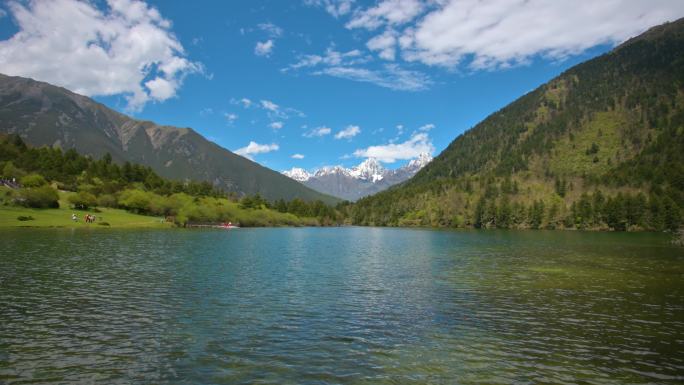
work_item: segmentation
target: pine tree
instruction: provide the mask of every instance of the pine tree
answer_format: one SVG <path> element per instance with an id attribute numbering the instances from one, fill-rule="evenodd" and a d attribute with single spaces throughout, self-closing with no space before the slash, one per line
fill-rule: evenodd
<path id="1" fill-rule="evenodd" d="M 564 179 L 556 178 L 555 181 L 555 189 L 557 194 L 561 197 L 565 197 L 567 190 L 567 181 Z"/>
<path id="2" fill-rule="evenodd" d="M 601 190 L 596 190 L 593 195 L 592 203 L 592 207 L 593 215 L 592 221 L 596 226 L 604 222 L 604 217 L 603 213 L 605 201 L 605 198 Z"/>
<path id="3" fill-rule="evenodd" d="M 501 200 L 500 204 L 497 211 L 496 220 L 496 224 L 497 228 L 507 229 L 511 227 L 512 221 L 512 210 L 508 196 L 504 196 Z"/>
<path id="4" fill-rule="evenodd" d="M 614 230 L 619 231 L 625 231 L 627 226 L 627 217 L 625 207 L 625 200 L 623 195 L 620 193 L 616 196 L 608 199 L 605 206 L 605 212 L 606 222 L 609 227 Z"/>
<path id="5" fill-rule="evenodd" d="M 648 222 L 650 229 L 657 231 L 661 231 L 665 229 L 665 210 L 663 202 L 657 195 L 651 195 L 649 198 L 649 220 Z"/>
<path id="6" fill-rule="evenodd" d="M 475 228 L 483 228 L 483 220 L 486 202 L 485 203 L 484 197 L 482 197 L 477 202 L 474 214 L 474 219 L 473 224 Z"/>
<path id="7" fill-rule="evenodd" d="M 672 231 L 677 231 L 681 224 L 681 211 L 677 204 L 669 197 L 665 197 L 663 202 L 664 214 L 664 224 L 666 229 Z"/>
<path id="8" fill-rule="evenodd" d="M 626 199 L 626 218 L 628 226 L 639 226 L 643 227 L 644 223 L 644 218 L 647 206 L 646 197 L 642 192 L 634 196 L 629 195 Z"/>
<path id="9" fill-rule="evenodd" d="M 549 208 L 547 218 L 547 228 L 551 229 L 555 229 L 557 225 L 556 217 L 557 217 L 560 210 L 560 205 L 558 201 L 554 201 Z"/>
<path id="10" fill-rule="evenodd" d="M 542 223 L 544 215 L 544 202 L 541 200 L 534 202 L 530 209 L 529 215 L 528 216 L 531 229 L 539 229 Z"/>
<path id="11" fill-rule="evenodd" d="M 576 218 L 575 222 L 579 228 L 584 229 L 590 225 L 594 216 L 593 208 L 589 197 L 587 193 L 582 193 L 578 202 L 576 206 Z"/>

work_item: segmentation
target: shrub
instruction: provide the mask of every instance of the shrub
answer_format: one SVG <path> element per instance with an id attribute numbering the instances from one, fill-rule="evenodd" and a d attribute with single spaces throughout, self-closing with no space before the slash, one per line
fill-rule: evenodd
<path id="1" fill-rule="evenodd" d="M 24 174 L 24 172 L 16 167 L 14 165 L 11 161 L 7 161 L 2 168 L 2 175 L 0 175 L 3 179 L 21 178 Z"/>
<path id="2" fill-rule="evenodd" d="M 0 204 L 5 205 L 7 205 L 12 204 L 15 200 L 15 192 L 13 189 L 5 187 L 0 187 Z"/>
<path id="3" fill-rule="evenodd" d="M 36 219 L 31 216 L 19 216 L 18 215 L 17 220 L 22 221 L 29 221 L 34 220 Z"/>
<path id="4" fill-rule="evenodd" d="M 99 196 L 97 200 L 97 205 L 103 207 L 111 207 L 109 208 L 117 207 L 118 203 L 118 202 L 115 196 L 111 194 L 104 194 L 100 196 Z"/>
<path id="5" fill-rule="evenodd" d="M 96 206 L 97 202 L 97 198 L 92 194 L 87 192 L 83 191 L 69 195 L 68 200 L 76 209 L 86 210 L 91 207 Z"/>
<path id="6" fill-rule="evenodd" d="M 30 174 L 23 177 L 22 177 L 20 181 L 23 186 L 29 188 L 34 187 L 38 187 L 43 186 L 47 184 L 47 182 L 43 176 L 38 174 L 33 173 L 35 174 Z"/>
<path id="7" fill-rule="evenodd" d="M 74 192 L 78 191 L 78 184 L 74 182 L 67 183 L 65 182 L 56 182 L 56 186 L 58 190 Z"/>
<path id="8" fill-rule="evenodd" d="M 138 213 L 146 213 L 150 211 L 152 202 L 156 196 L 156 194 L 146 192 L 141 190 L 134 189 L 130 189 L 122 192 L 119 198 L 119 205 L 125 208 Z"/>
<path id="9" fill-rule="evenodd" d="M 59 208 L 59 197 L 57 191 L 48 185 L 45 185 L 40 187 L 26 188 L 22 188 L 20 191 L 18 200 L 21 205 L 34 208 Z"/>

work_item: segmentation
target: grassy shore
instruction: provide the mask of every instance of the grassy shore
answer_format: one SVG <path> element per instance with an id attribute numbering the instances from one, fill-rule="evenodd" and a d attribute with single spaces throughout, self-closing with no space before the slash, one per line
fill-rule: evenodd
<path id="1" fill-rule="evenodd" d="M 166 228 L 177 227 L 174 223 L 165 222 L 163 217 L 157 216 L 135 214 L 125 210 L 101 207 L 84 211 L 73 209 L 67 201 L 68 193 L 59 191 L 59 208 L 49 209 L 40 209 L 6 205 L 0 205 L 0 228 L 17 227 L 64 228 Z M 298 217 L 290 213 L 283 213 L 270 209 L 244 209 L 237 203 L 224 199 L 210 200 L 214 205 L 210 209 L 220 210 L 234 222 L 244 227 L 301 226 L 316 226 L 320 225 L 316 218 Z M 86 223 L 84 218 L 86 214 L 96 215 L 95 223 Z M 216 219 L 204 220 L 192 220 L 192 222 L 223 222 Z M 208 213 L 201 213 L 201 207 L 197 207 L 198 213 L 193 214 L 206 217 Z M 72 214 L 76 214 L 78 221 L 72 221 Z"/>
<path id="2" fill-rule="evenodd" d="M 69 192 L 59 191 L 59 208 L 49 209 L 40 209 L 0 204 L 0 228 L 17 227 L 64 228 L 166 228 L 177 227 L 174 223 L 165 222 L 163 217 L 150 215 L 135 214 L 122 209 L 100 207 L 87 210 L 75 210 L 68 202 Z M 290 213 L 282 213 L 275 210 L 265 208 L 257 209 L 243 209 L 238 203 L 223 199 L 206 198 L 207 206 L 195 205 L 189 214 L 197 218 L 188 218 L 190 222 L 201 223 L 219 223 L 225 221 L 210 217 L 212 213 L 219 212 L 228 217 L 231 221 L 244 227 L 301 226 L 316 226 L 320 225 L 316 218 L 300 217 Z M 95 223 L 86 223 L 84 218 L 86 214 L 96 215 Z M 78 221 L 72 221 L 72 214 L 76 214 Z M 207 220 L 197 219 L 208 216 Z"/>
<path id="3" fill-rule="evenodd" d="M 123 210 L 117 209 L 102 208 L 96 213 L 92 211 L 88 212 L 64 208 L 52 209 L 35 209 L 11 206 L 2 206 L 0 209 L 0 228 L 13 227 L 48 227 L 71 228 L 164 228 L 173 227 L 174 224 L 163 222 L 163 218 L 133 214 Z M 96 219 L 95 223 L 85 223 L 84 216 L 87 213 L 95 215 Z M 70 218 L 74 212 L 77 216 L 79 221 L 74 221 Z M 18 217 L 29 217 L 34 218 L 31 220 L 19 220 Z"/>

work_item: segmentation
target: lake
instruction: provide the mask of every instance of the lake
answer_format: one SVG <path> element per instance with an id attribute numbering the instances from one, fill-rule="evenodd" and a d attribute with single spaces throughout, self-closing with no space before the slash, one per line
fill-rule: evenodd
<path id="1" fill-rule="evenodd" d="M 655 234 L 599 233 L 536 231 L 446 231 L 347 227 L 216 230 L 1 230 L 0 240 L 0 383 L 219 384 L 672 384 L 684 382 L 684 249 L 669 246 L 667 236 Z"/>

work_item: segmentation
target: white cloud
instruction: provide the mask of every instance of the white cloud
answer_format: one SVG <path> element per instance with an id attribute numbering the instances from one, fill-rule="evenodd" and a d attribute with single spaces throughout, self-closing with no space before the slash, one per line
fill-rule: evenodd
<path id="1" fill-rule="evenodd" d="M 304 4 L 311 6 L 315 6 L 324 8 L 331 15 L 336 18 L 347 14 L 351 11 L 351 7 L 355 0 L 304 0 Z"/>
<path id="2" fill-rule="evenodd" d="M 244 98 L 239 99 L 233 98 L 230 99 L 230 104 L 235 105 L 239 105 L 246 109 L 252 107 L 253 103 L 251 99 L 242 97 Z"/>
<path id="3" fill-rule="evenodd" d="M 302 55 L 298 57 L 299 61 L 282 70 L 286 71 L 291 69 L 295 70 L 301 68 L 321 66 L 348 66 L 366 62 L 370 59 L 363 57 L 361 51 L 356 49 L 345 52 L 340 52 L 335 50 L 334 47 L 328 47 L 323 55 Z"/>
<path id="4" fill-rule="evenodd" d="M 206 116 L 210 115 L 214 113 L 214 110 L 211 108 L 202 108 L 204 109 L 200 110 L 200 116 Z"/>
<path id="5" fill-rule="evenodd" d="M 431 123 L 427 124 L 426 124 L 418 128 L 420 129 L 417 130 L 426 132 L 431 130 L 431 129 L 435 128 L 435 125 Z"/>
<path id="6" fill-rule="evenodd" d="M 7 12 L 3 9 L 0 8 L 0 19 L 1 19 L 7 16 Z"/>
<path id="7" fill-rule="evenodd" d="M 275 103 L 269 100 L 260 100 L 259 104 L 262 109 L 267 111 L 267 115 L 272 121 L 281 120 L 286 120 L 291 118 L 289 117 L 296 116 L 302 118 L 306 116 L 303 112 L 294 108 L 286 107 L 282 107 Z"/>
<path id="8" fill-rule="evenodd" d="M 376 36 L 367 42 L 366 46 L 372 51 L 379 51 L 380 58 L 391 61 L 395 60 L 396 52 L 397 38 L 397 34 L 393 29 L 388 29 L 382 34 Z"/>
<path id="9" fill-rule="evenodd" d="M 277 121 L 269 124 L 269 127 L 275 130 L 281 129 L 283 126 L 284 125 L 283 122 Z"/>
<path id="10" fill-rule="evenodd" d="M 384 87 L 396 90 L 415 91 L 426 89 L 432 84 L 432 80 L 424 73 L 417 71 L 404 69 L 397 64 L 389 63 L 377 69 L 364 68 L 360 66 L 372 60 L 368 55 L 364 55 L 358 50 L 343 52 L 336 51 L 333 47 L 329 47 L 323 55 L 303 55 L 299 57 L 299 61 L 280 70 L 284 72 L 306 68 L 311 68 L 311 75 L 325 75 L 357 81 L 372 83 Z M 379 41 L 370 45 L 381 52 L 381 57 L 393 61 L 396 52 L 394 47 Z"/>
<path id="11" fill-rule="evenodd" d="M 238 115 L 233 113 L 225 113 L 224 116 L 229 123 L 231 123 L 238 119 Z"/>
<path id="12" fill-rule="evenodd" d="M 291 155 L 291 158 L 296 159 L 303 159 L 306 157 L 303 155 L 298 153 Z"/>
<path id="13" fill-rule="evenodd" d="M 264 99 L 256 101 L 244 97 L 240 99 L 234 98 L 230 98 L 230 104 L 241 106 L 246 109 L 255 108 L 260 109 L 266 112 L 266 114 L 273 124 L 278 125 L 278 124 L 283 125 L 282 120 L 286 120 L 295 117 L 303 118 L 307 116 L 301 111 L 294 108 L 281 106 L 270 100 Z"/>
<path id="14" fill-rule="evenodd" d="M 316 128 L 308 132 L 303 134 L 304 137 L 311 138 L 316 137 L 320 137 L 328 135 L 332 132 L 331 128 L 323 126 Z"/>
<path id="15" fill-rule="evenodd" d="M 347 79 L 362 82 L 368 82 L 383 87 L 395 90 L 410 91 L 420 91 L 428 88 L 432 83 L 431 79 L 422 72 L 404 69 L 395 64 L 387 64 L 380 70 L 373 70 L 364 68 L 352 67 L 332 67 L 326 68 L 313 73 L 319 75 L 325 75 Z"/>
<path id="16" fill-rule="evenodd" d="M 170 30 L 171 22 L 163 18 L 157 9 L 137 0 L 108 0 L 105 9 L 99 9 L 90 2 L 71 0 L 52 0 L 50 1 L 10 2 L 8 6 L 18 27 L 18 32 L 8 39 L 0 42 L 0 72 L 11 75 L 25 76 L 59 85 L 85 95 L 125 95 L 129 110 L 141 110 L 148 101 L 163 101 L 175 96 L 187 74 L 203 72 L 202 64 L 187 59 L 182 45 Z"/>
<path id="17" fill-rule="evenodd" d="M 270 144 L 259 144 L 251 140 L 248 145 L 242 148 L 235 150 L 234 153 L 251 159 L 252 156 L 258 154 L 266 153 L 279 150 L 279 145 L 274 143 Z"/>
<path id="18" fill-rule="evenodd" d="M 305 118 L 306 116 L 307 115 L 303 112 L 297 109 L 293 108 L 286 108 L 285 111 L 287 116 L 285 118 L 287 119 L 292 115 L 296 116 L 300 118 Z"/>
<path id="19" fill-rule="evenodd" d="M 257 56 L 263 56 L 267 57 L 271 54 L 275 44 L 274 44 L 274 40 L 270 39 L 264 42 L 257 42 L 255 47 L 254 52 Z"/>
<path id="20" fill-rule="evenodd" d="M 561 60 L 569 56 L 578 54 L 599 44 L 617 44 L 642 32 L 652 26 L 684 16 L 684 1 L 656 0 L 647 1 L 619 0 L 596 1 L 592 0 L 574 1 L 540 0 L 521 1 L 499 0 L 484 2 L 477 0 L 451 0 L 441 2 L 437 9 L 432 10 L 412 27 L 405 29 L 399 40 L 405 60 L 422 62 L 426 64 L 450 67 L 465 63 L 472 69 L 494 69 L 526 64 L 537 54 L 556 60 Z"/>
<path id="21" fill-rule="evenodd" d="M 423 153 L 434 153 L 434 147 L 427 133 L 416 133 L 408 140 L 402 143 L 390 143 L 383 145 L 370 146 L 364 149 L 359 149 L 354 152 L 354 157 L 361 158 L 374 157 L 383 162 L 388 163 L 392 163 L 398 160 L 405 160 L 412 159 Z"/>
<path id="22" fill-rule="evenodd" d="M 263 109 L 269 110 L 270 111 L 275 112 L 279 110 L 279 106 L 271 101 L 267 100 L 261 100 L 260 103 Z"/>
<path id="23" fill-rule="evenodd" d="M 164 78 L 160 77 L 156 77 L 155 79 L 145 82 L 145 86 L 149 89 L 149 93 L 152 98 L 158 100 L 162 101 L 170 98 L 175 95 L 175 91 L 177 87 L 175 80 L 168 80 Z"/>
<path id="24" fill-rule="evenodd" d="M 268 22 L 269 23 L 261 23 L 257 25 L 258 28 L 265 32 L 272 38 L 276 38 L 281 37 L 283 33 L 283 29 L 272 23 Z"/>
<path id="25" fill-rule="evenodd" d="M 356 125 L 349 125 L 344 129 L 335 134 L 335 139 L 348 139 L 352 138 L 360 133 L 361 131 L 360 127 Z"/>
<path id="26" fill-rule="evenodd" d="M 375 29 L 383 25 L 400 25 L 411 21 L 423 12 L 424 6 L 422 2 L 418 0 L 383 0 L 374 7 L 361 11 L 356 11 L 351 19 L 345 26 L 350 29 L 356 28 Z"/>

